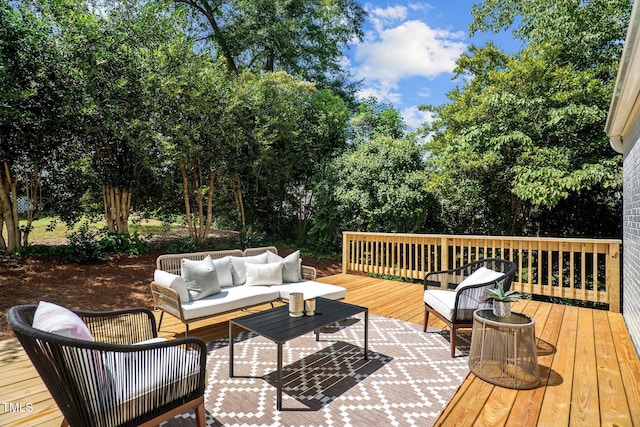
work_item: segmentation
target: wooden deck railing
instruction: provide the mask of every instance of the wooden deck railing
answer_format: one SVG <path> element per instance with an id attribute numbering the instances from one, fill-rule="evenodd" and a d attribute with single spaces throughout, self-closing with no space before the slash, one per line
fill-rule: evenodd
<path id="1" fill-rule="evenodd" d="M 621 240 L 545 238 L 498 236 L 476 236 L 343 232 L 343 272 L 355 271 L 422 280 L 427 272 L 455 268 L 472 261 L 484 258 L 502 258 L 514 261 L 518 267 L 512 288 L 518 291 L 531 294 L 609 304 L 609 311 L 621 312 Z"/>

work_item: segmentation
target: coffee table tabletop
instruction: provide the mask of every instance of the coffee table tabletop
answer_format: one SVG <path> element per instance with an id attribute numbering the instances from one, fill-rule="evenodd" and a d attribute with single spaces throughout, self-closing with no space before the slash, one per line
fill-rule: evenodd
<path id="1" fill-rule="evenodd" d="M 368 358 L 368 308 L 324 298 L 316 298 L 316 308 L 314 316 L 289 317 L 289 307 L 286 305 L 236 318 L 229 321 L 229 335 L 230 339 L 229 360 L 229 376 L 234 377 L 233 359 L 234 355 L 235 326 L 239 326 L 247 330 L 263 336 L 277 344 L 277 400 L 276 405 L 278 410 L 282 410 L 282 350 L 284 343 L 295 338 L 314 331 L 318 341 L 320 329 L 360 313 L 364 313 L 364 359 Z"/>

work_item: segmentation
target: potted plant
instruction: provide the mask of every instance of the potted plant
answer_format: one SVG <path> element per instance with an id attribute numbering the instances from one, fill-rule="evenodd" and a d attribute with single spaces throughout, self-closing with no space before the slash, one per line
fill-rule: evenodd
<path id="1" fill-rule="evenodd" d="M 511 290 L 505 291 L 501 283 L 496 289 L 487 289 L 487 300 L 493 300 L 493 312 L 496 316 L 501 317 L 505 317 L 511 315 L 511 303 L 515 301 L 521 297 L 521 295 L 515 291 Z"/>

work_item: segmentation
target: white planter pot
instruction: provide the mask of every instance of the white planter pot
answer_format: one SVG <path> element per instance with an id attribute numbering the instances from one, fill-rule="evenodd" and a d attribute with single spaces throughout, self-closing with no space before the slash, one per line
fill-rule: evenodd
<path id="1" fill-rule="evenodd" d="M 511 302 L 497 301 L 493 301 L 493 313 L 498 317 L 505 317 L 510 315 L 511 313 Z"/>

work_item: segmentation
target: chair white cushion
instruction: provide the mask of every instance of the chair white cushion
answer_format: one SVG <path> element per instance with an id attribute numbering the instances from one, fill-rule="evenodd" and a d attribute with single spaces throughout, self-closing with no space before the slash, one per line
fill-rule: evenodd
<path id="1" fill-rule="evenodd" d="M 245 285 L 248 286 L 273 285 L 280 285 L 283 281 L 283 262 L 273 262 L 275 263 L 259 264 L 250 264 L 252 263 L 245 264 L 246 272 L 246 280 Z"/>
<path id="2" fill-rule="evenodd" d="M 210 256 L 208 256 L 200 261 L 196 261 L 184 258 L 182 262 L 181 272 L 186 284 L 191 300 L 197 300 L 219 293 L 221 289 L 213 262 Z"/>
<path id="3" fill-rule="evenodd" d="M 149 393 L 155 393 L 160 392 L 167 385 L 190 376 L 195 376 L 199 374 L 199 360 L 191 353 L 179 347 L 168 347 L 161 350 L 156 349 L 147 351 L 126 353 L 118 352 L 110 352 L 105 354 L 103 362 L 110 375 L 111 382 L 110 386 L 116 391 L 119 404 L 125 403 Z"/>
<path id="4" fill-rule="evenodd" d="M 456 295 L 470 286 L 490 282 L 503 276 L 504 274 L 484 267 L 480 267 L 459 284 L 454 291 L 436 289 L 424 291 L 424 302 L 432 308 L 450 321 L 453 321 L 454 310 Z M 478 291 L 472 291 L 467 295 L 466 293 L 459 297 L 457 319 L 471 319 L 475 310 L 482 307 L 485 298 L 483 288 L 479 288 Z"/>
<path id="5" fill-rule="evenodd" d="M 243 285 L 246 281 L 246 271 L 245 264 L 251 263 L 252 264 L 267 264 L 267 254 L 266 252 L 259 255 L 244 257 L 230 257 L 233 281 L 234 285 Z"/>
<path id="6" fill-rule="evenodd" d="M 481 267 L 476 270 L 469 276 L 465 279 L 456 287 L 456 291 L 460 290 L 467 286 L 480 284 L 490 282 L 499 278 L 505 274 L 503 273 L 494 271 L 485 267 Z"/>
<path id="7" fill-rule="evenodd" d="M 271 302 L 279 298 L 279 294 L 277 286 L 236 286 L 222 289 L 220 293 L 203 299 L 190 302 L 182 305 L 183 316 L 188 320 L 192 319 L 240 309 L 259 304 Z"/>
<path id="8" fill-rule="evenodd" d="M 284 283 L 279 286 L 272 286 L 271 288 L 276 289 L 279 293 L 280 298 L 287 300 L 289 299 L 289 294 L 293 292 L 299 292 L 304 294 L 304 299 L 308 299 L 322 297 L 335 300 L 346 298 L 347 290 L 344 288 L 339 286 L 312 281 L 300 281 L 302 282 L 288 283 Z"/>
<path id="9" fill-rule="evenodd" d="M 174 290 L 178 293 L 181 303 L 190 301 L 190 295 L 183 277 L 178 275 L 167 272 L 162 270 L 156 269 L 154 272 L 154 282 L 166 287 L 170 288 Z"/>
<path id="10" fill-rule="evenodd" d="M 451 322 L 453 318 L 453 308 L 454 308 L 456 292 L 445 290 L 426 290 L 424 293 L 424 302 Z"/>
<path id="11" fill-rule="evenodd" d="M 32 326 L 37 329 L 47 332 L 71 338 L 90 341 L 94 341 L 94 338 L 86 325 L 81 318 L 70 310 L 56 304 L 40 301 L 34 315 Z"/>
<path id="12" fill-rule="evenodd" d="M 279 262 L 283 262 L 282 281 L 285 283 L 299 282 L 301 279 L 301 266 L 300 251 L 298 250 L 283 258 L 275 253 L 268 251 L 266 252 L 268 257 L 267 261 L 268 263 Z"/>

